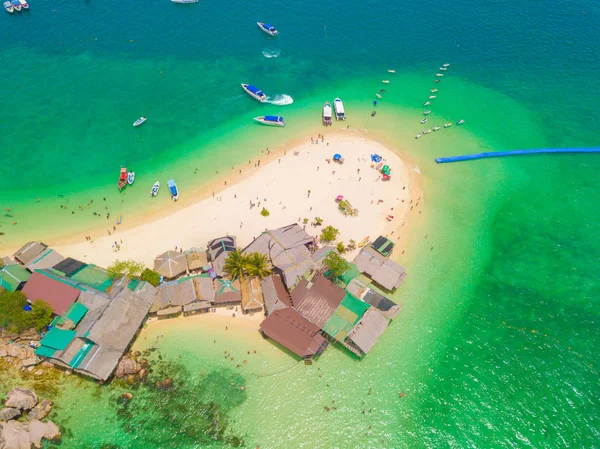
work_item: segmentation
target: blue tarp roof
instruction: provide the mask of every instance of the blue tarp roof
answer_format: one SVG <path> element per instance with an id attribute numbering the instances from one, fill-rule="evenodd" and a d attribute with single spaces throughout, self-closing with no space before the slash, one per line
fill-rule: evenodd
<path id="1" fill-rule="evenodd" d="M 283 117 L 279 116 L 266 116 L 265 115 L 264 120 L 269 121 L 276 121 L 278 122 L 283 121 Z"/>
<path id="2" fill-rule="evenodd" d="M 256 87 L 251 85 L 247 85 L 246 87 L 249 91 L 258 95 L 264 95 L 264 93 Z"/>

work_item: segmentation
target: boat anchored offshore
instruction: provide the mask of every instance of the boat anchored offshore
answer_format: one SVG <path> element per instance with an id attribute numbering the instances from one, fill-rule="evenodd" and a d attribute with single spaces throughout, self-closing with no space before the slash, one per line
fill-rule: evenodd
<path id="1" fill-rule="evenodd" d="M 22 8 L 26 10 L 30 9 L 29 8 L 29 6 L 26 0 L 19 0 L 19 2 Z"/>
<path id="2" fill-rule="evenodd" d="M 170 0 L 174 3 L 186 4 L 189 3 L 198 3 L 198 0 Z"/>
<path id="3" fill-rule="evenodd" d="M 436 98 L 436 95 L 432 95 L 427 98 L 432 99 Z"/>
<path id="4" fill-rule="evenodd" d="M 427 106 L 431 104 L 431 102 L 430 101 L 426 101 L 423 105 L 423 106 Z"/>
<path id="5" fill-rule="evenodd" d="M 422 137 L 422 133 L 418 133 L 415 137 L 417 139 L 421 138 Z"/>
<path id="6" fill-rule="evenodd" d="M 382 83 L 387 84 L 391 83 L 390 82 L 389 80 L 382 80 Z"/>
<path id="7" fill-rule="evenodd" d="M 438 77 L 443 77 L 444 75 L 439 73 L 435 75 Z"/>
<path id="8" fill-rule="evenodd" d="M 431 133 L 431 129 L 427 129 L 423 131 L 423 134 L 427 134 Z"/>
<path id="9" fill-rule="evenodd" d="M 424 115 L 429 115 L 431 112 L 431 110 L 426 110 L 425 112 L 424 110 Z"/>
<path id="10" fill-rule="evenodd" d="M 159 191 L 160 187 L 160 182 L 158 181 L 156 181 L 152 187 L 150 196 L 152 197 L 156 197 Z"/>
<path id="11" fill-rule="evenodd" d="M 267 98 L 265 94 L 259 89 L 254 86 L 247 84 L 241 84 L 242 87 L 246 92 L 249 95 L 253 98 L 261 102 L 265 102 Z"/>
<path id="12" fill-rule="evenodd" d="M 396 70 L 390 69 L 389 68 L 388 73 L 390 73 L 395 74 L 396 72 Z"/>
<path id="13" fill-rule="evenodd" d="M 134 127 L 137 127 L 144 123 L 147 119 L 146 117 L 141 117 L 137 119 L 133 124 Z"/>
<path id="14" fill-rule="evenodd" d="M 443 63 L 443 67 L 448 67 L 451 65 L 448 63 L 444 64 Z"/>
<path id="15" fill-rule="evenodd" d="M 261 30 L 268 34 L 272 36 L 277 36 L 278 34 L 278 30 L 277 32 L 276 28 L 269 24 L 262 22 L 257 22 L 257 24 Z"/>
<path id="16" fill-rule="evenodd" d="M 5 1 L 3 4 L 3 5 L 5 9 L 8 13 L 12 13 L 14 12 L 14 8 L 11 2 L 9 1 Z"/>
<path id="17" fill-rule="evenodd" d="M 444 128 L 448 128 L 452 126 L 452 123 L 449 122 L 444 124 Z"/>
<path id="18" fill-rule="evenodd" d="M 461 124 L 465 123 L 465 120 L 461 119 L 462 120 L 457 121 L 457 125 L 461 125 Z"/>
<path id="19" fill-rule="evenodd" d="M 134 183 L 135 177 L 135 172 L 131 171 L 128 171 L 127 176 L 127 182 L 130 186 L 131 185 Z"/>
<path id="20" fill-rule="evenodd" d="M 179 196 L 178 191 L 176 184 L 174 180 L 168 180 L 168 185 L 172 200 L 175 201 L 177 201 Z"/>
<path id="21" fill-rule="evenodd" d="M 20 3 L 19 0 L 11 0 L 11 2 L 13 6 L 16 11 L 21 11 L 22 8 Z"/>
<path id="22" fill-rule="evenodd" d="M 436 87 L 435 89 L 430 89 L 432 90 L 429 92 L 434 93 L 438 92 L 438 90 Z"/>
<path id="23" fill-rule="evenodd" d="M 275 126 L 281 126 L 281 127 L 285 126 L 285 122 L 283 117 L 279 116 L 260 116 L 253 119 L 259 122 L 266 125 Z"/>
<path id="24" fill-rule="evenodd" d="M 323 125 L 326 126 L 330 126 L 332 123 L 332 110 L 331 106 L 329 102 L 324 103 L 323 112 Z"/>
<path id="25" fill-rule="evenodd" d="M 427 118 L 423 118 L 420 122 L 422 124 L 426 123 L 427 122 Z"/>
<path id="26" fill-rule="evenodd" d="M 439 70 L 444 71 L 448 70 L 447 69 L 446 67 L 440 67 Z"/>
<path id="27" fill-rule="evenodd" d="M 120 174 L 118 182 L 118 187 L 121 192 L 123 189 L 127 184 L 127 168 L 125 167 L 121 167 L 120 172 Z"/>
<path id="28" fill-rule="evenodd" d="M 439 126 L 437 126 L 433 128 L 433 131 L 437 131 L 441 129 Z"/>
<path id="29" fill-rule="evenodd" d="M 340 98 L 335 98 L 334 103 L 335 116 L 336 120 L 345 120 L 346 118 L 343 104 Z"/>

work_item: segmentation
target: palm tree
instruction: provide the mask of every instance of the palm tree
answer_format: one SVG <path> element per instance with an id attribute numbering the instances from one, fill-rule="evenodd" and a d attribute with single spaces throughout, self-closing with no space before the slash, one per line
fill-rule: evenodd
<path id="1" fill-rule="evenodd" d="M 268 257 L 264 254 L 255 252 L 248 255 L 246 259 L 248 264 L 246 268 L 247 272 L 250 276 L 257 276 L 262 279 L 272 274 Z"/>
<path id="2" fill-rule="evenodd" d="M 229 253 L 228 257 L 225 261 L 223 269 L 230 277 L 230 278 L 234 280 L 238 278 L 243 279 L 243 276 L 247 268 L 248 264 L 247 256 L 245 256 L 239 248 Z"/>

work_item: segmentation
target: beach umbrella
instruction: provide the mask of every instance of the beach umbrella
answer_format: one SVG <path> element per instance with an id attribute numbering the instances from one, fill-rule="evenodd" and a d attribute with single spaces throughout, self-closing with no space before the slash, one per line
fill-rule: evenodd
<path id="1" fill-rule="evenodd" d="M 338 202 L 343 200 L 344 197 L 342 195 L 338 195 L 336 198 L 336 202 L 337 200 Z"/>
<path id="2" fill-rule="evenodd" d="M 371 156 L 372 162 L 376 162 L 376 163 L 380 162 L 382 158 L 377 154 L 372 154 Z"/>
<path id="3" fill-rule="evenodd" d="M 154 262 L 154 271 L 155 271 L 166 278 L 172 278 L 186 271 L 187 265 L 186 255 L 175 251 L 167 251 L 156 258 Z"/>
<path id="4" fill-rule="evenodd" d="M 334 154 L 333 159 L 335 160 L 339 160 L 343 157 L 339 154 Z"/>

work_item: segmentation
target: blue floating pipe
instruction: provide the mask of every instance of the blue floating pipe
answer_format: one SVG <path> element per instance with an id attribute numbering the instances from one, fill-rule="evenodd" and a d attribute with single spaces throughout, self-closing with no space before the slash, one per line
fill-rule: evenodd
<path id="1" fill-rule="evenodd" d="M 492 158 L 521 155 L 542 154 L 565 153 L 600 153 L 600 148 L 545 148 L 541 149 L 517 150 L 508 151 L 489 152 L 467 155 L 436 158 L 435 160 L 438 164 L 464 161 L 488 158 Z"/>

